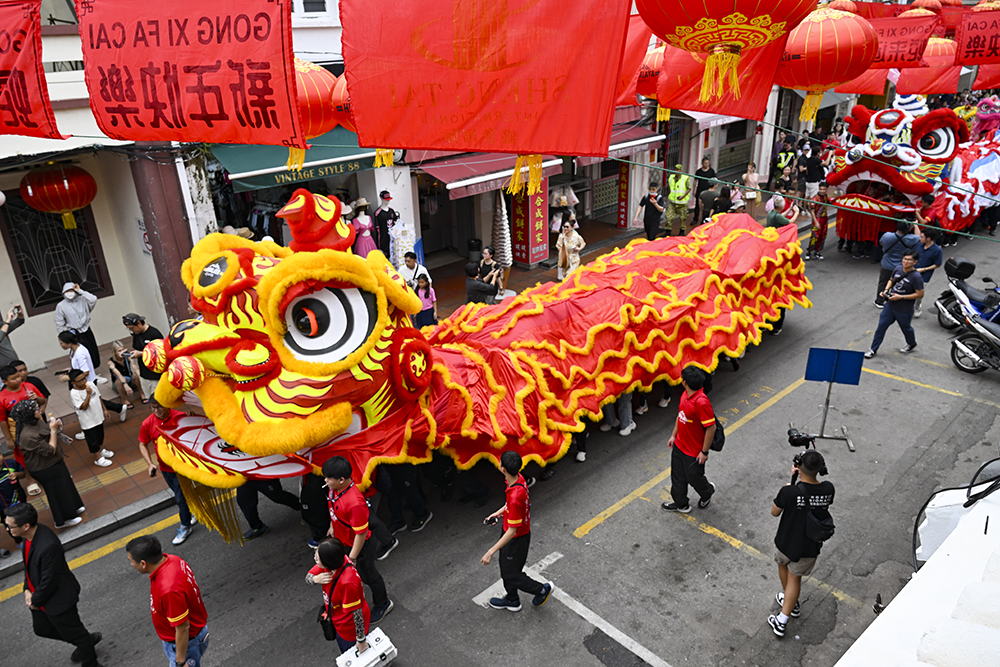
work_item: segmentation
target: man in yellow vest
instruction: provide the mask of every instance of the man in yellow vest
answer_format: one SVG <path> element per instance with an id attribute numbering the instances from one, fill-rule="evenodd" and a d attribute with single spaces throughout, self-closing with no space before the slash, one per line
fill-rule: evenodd
<path id="1" fill-rule="evenodd" d="M 680 221 L 679 235 L 684 236 L 686 232 L 686 223 L 689 212 L 688 205 L 691 194 L 691 177 L 683 173 L 675 173 L 668 176 L 668 185 L 670 189 L 668 197 L 668 208 L 666 214 L 666 224 L 667 236 L 672 232 L 674 217 L 678 217 Z M 679 164 L 674 166 L 678 172 L 683 171 L 683 165 Z"/>

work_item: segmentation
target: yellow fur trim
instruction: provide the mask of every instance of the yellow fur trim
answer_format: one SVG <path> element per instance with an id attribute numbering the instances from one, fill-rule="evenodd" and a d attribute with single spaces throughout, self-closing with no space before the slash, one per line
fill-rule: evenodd
<path id="1" fill-rule="evenodd" d="M 289 256 L 293 251 L 271 242 L 258 243 L 230 234 L 214 233 L 207 236 L 196 244 L 192 250 L 191 256 L 182 263 L 181 278 L 187 288 L 193 291 L 196 286 L 198 276 L 205 265 L 228 250 L 236 248 L 248 248 L 261 255 L 280 258 Z M 235 259 L 235 255 L 231 255 L 232 259 L 226 273 L 236 265 L 234 272 L 239 269 L 239 263 Z"/>
<path id="2" fill-rule="evenodd" d="M 237 488 L 246 482 L 246 477 L 238 473 L 227 471 L 216 465 L 177 448 L 171 443 L 161 436 L 156 439 L 156 452 L 159 459 L 171 467 L 177 473 L 204 485 L 216 488 Z"/>
<path id="3" fill-rule="evenodd" d="M 413 315 L 419 313 L 422 307 L 419 297 L 407 286 L 403 278 L 388 261 L 381 252 L 368 254 L 366 259 L 380 285 L 384 288 L 388 299 L 392 304 L 408 315 Z"/>
<path id="4" fill-rule="evenodd" d="M 320 410 L 306 417 L 282 419 L 279 426 L 277 420 L 247 423 L 243 416 L 238 401 L 226 384 L 218 378 L 208 378 L 195 392 L 203 404 L 206 415 L 214 424 L 219 435 L 228 442 L 237 443 L 240 449 L 255 456 L 262 456 L 291 453 L 301 449 L 305 443 L 323 443 L 345 431 L 351 422 L 352 410 L 350 404 L 342 402 Z"/>

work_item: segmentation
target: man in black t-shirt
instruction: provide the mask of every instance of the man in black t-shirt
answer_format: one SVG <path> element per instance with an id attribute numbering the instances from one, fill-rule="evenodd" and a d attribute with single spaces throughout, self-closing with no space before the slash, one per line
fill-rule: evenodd
<path id="1" fill-rule="evenodd" d="M 695 217 L 695 227 L 703 221 L 711 207 L 705 208 L 701 197 L 702 193 L 711 187 L 715 184 L 716 173 L 711 166 L 711 160 L 706 157 L 702 159 L 701 168 L 695 172 L 696 182 L 696 204 L 699 208 Z"/>
<path id="2" fill-rule="evenodd" d="M 810 540 L 806 533 L 806 515 L 814 509 L 825 511 L 833 503 L 835 490 L 831 482 L 819 482 L 816 477 L 822 470 L 825 475 L 825 462 L 821 454 L 814 450 L 808 450 L 801 455 L 798 466 L 793 466 L 793 473 L 799 473 L 801 480 L 798 484 L 787 484 L 779 490 L 771 509 L 772 516 L 781 517 L 774 541 L 776 549 L 774 558 L 778 565 L 782 591 L 776 594 L 776 601 L 782 607 L 779 613 L 768 616 L 768 621 L 774 633 L 780 637 L 784 636 L 789 617 L 797 617 L 801 614 L 798 602 L 802 577 L 811 574 L 823 543 Z"/>
<path id="3" fill-rule="evenodd" d="M 161 374 L 155 372 L 147 368 L 143 362 L 142 352 L 147 344 L 152 341 L 164 338 L 163 334 L 157 329 L 145 323 L 144 317 L 135 313 L 129 313 L 122 317 L 123 323 L 132 335 L 132 348 L 131 355 L 137 360 L 140 378 L 140 391 L 143 403 L 147 403 L 154 393 Z"/>
<path id="4" fill-rule="evenodd" d="M 894 269 L 881 295 L 887 302 L 887 306 L 882 309 L 871 347 L 864 355 L 867 360 L 875 356 L 890 325 L 894 322 L 898 322 L 907 344 L 900 352 L 906 354 L 912 352 L 917 345 L 912 324 L 915 301 L 924 297 L 924 283 L 922 275 L 915 269 L 920 253 L 916 250 L 909 250 L 903 256 L 902 265 Z"/>
<path id="5" fill-rule="evenodd" d="M 666 202 L 659 193 L 659 184 L 654 181 L 650 183 L 649 187 L 648 194 L 640 200 L 639 206 L 634 220 L 637 221 L 640 211 L 643 213 L 643 223 L 647 239 L 651 241 L 658 235 L 661 217 L 666 207 Z"/>

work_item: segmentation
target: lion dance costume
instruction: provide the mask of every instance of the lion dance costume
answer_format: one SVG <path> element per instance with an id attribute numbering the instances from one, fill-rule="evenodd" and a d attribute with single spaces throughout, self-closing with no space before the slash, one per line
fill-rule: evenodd
<path id="1" fill-rule="evenodd" d="M 1000 125 L 990 113 L 992 102 L 980 105 L 975 141 L 970 141 L 969 126 L 951 109 L 943 108 L 929 112 L 923 96 L 905 95 L 896 98 L 892 109 L 873 111 L 857 105 L 846 120 L 854 144 L 837 151 L 833 170 L 827 177 L 827 183 L 845 190 L 845 194 L 832 200 L 838 207 L 838 234 L 843 238 L 875 242 L 883 232 L 895 230 L 895 217 L 913 214 L 921 197 L 930 194 L 936 199 L 930 209 L 937 214 L 938 226 L 950 231 L 962 230 L 972 224 L 985 208 L 1000 205 L 1000 140 L 995 129 Z"/>
<path id="2" fill-rule="evenodd" d="M 728 214 L 684 237 L 632 242 L 578 269 L 563 282 L 541 284 L 495 306 L 469 304 L 439 325 L 417 331 L 409 318 L 420 310 L 420 301 L 379 251 L 360 258 L 350 252 L 355 229 L 341 219 L 338 200 L 299 190 L 278 214 L 288 221 L 293 239 L 289 248 L 215 233 L 198 242 L 182 269 L 192 304 L 205 319 L 178 322 L 165 339 L 150 343 L 143 352 L 146 366 L 163 373 L 155 395 L 163 405 L 199 404 L 207 417 L 185 417 L 158 439 L 158 455 L 189 481 L 184 487 L 195 513 L 229 538 L 240 534 L 228 497 L 243 481 L 313 474 L 332 455 L 348 457 L 363 488 L 379 462 L 426 462 L 437 449 L 466 469 L 485 457 L 496 465 L 503 450 L 512 449 L 543 465 L 562 457 L 585 417 L 599 417 L 601 407 L 625 391 L 648 390 L 657 379 L 678 383 L 681 369 L 690 362 L 711 371 L 722 354 L 737 356 L 794 303 L 809 307 L 807 280 L 794 226 L 765 230 L 748 216 Z"/>

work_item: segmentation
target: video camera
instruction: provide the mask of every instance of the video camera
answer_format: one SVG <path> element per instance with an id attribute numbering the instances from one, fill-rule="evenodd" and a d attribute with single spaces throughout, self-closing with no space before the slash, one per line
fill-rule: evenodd
<path id="1" fill-rule="evenodd" d="M 806 449 L 811 448 L 815 449 L 815 443 L 816 437 L 803 433 L 792 427 L 787 432 L 789 445 L 796 448 L 800 447 Z"/>

